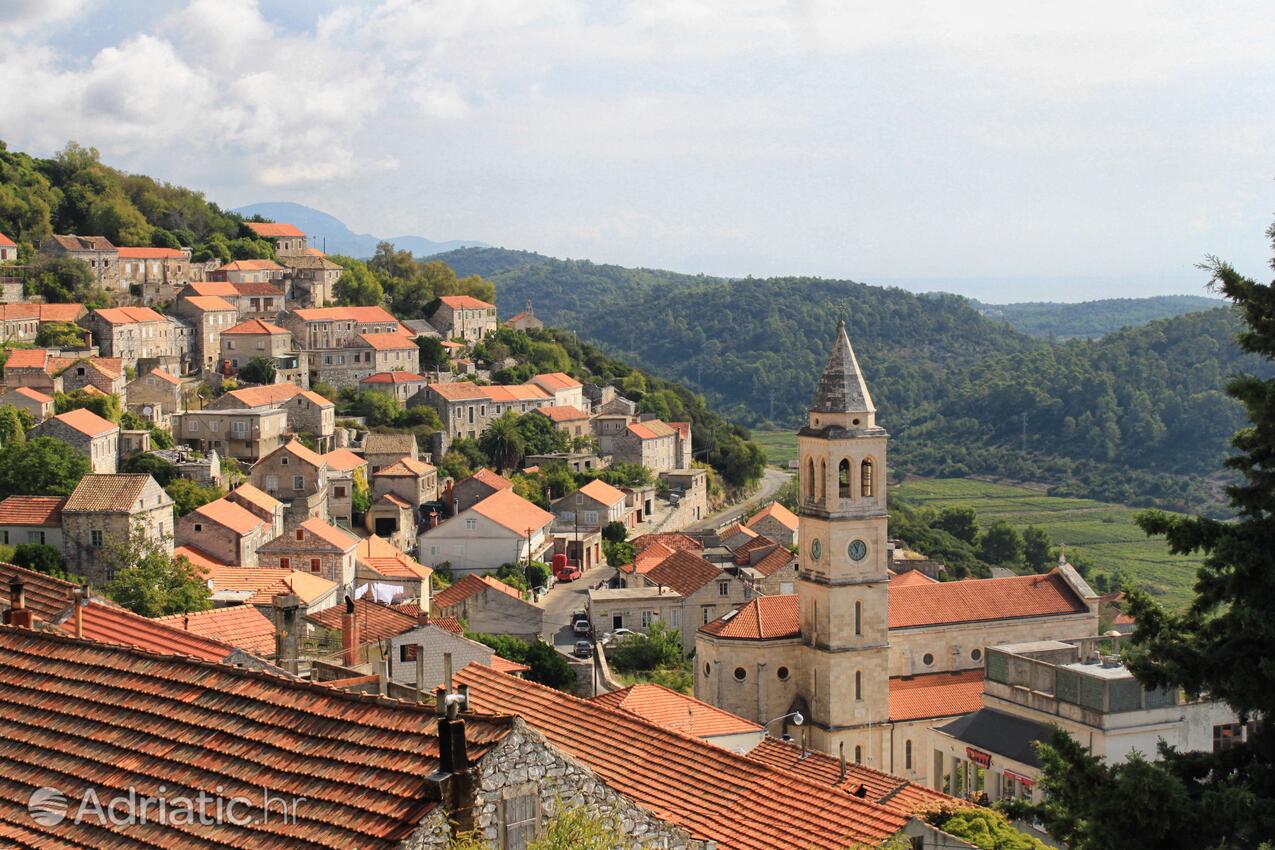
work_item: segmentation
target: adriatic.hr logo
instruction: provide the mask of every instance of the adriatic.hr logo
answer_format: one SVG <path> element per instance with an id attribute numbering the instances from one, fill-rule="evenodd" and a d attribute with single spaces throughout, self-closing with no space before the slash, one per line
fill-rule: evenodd
<path id="1" fill-rule="evenodd" d="M 217 786 L 212 793 L 203 790 L 172 792 L 164 785 L 160 785 L 154 794 L 141 792 L 131 786 L 123 790 L 109 789 L 109 793 L 102 795 L 93 787 L 87 787 L 75 802 L 60 789 L 47 786 L 35 789 L 28 798 L 28 813 L 33 822 L 45 828 L 57 827 L 69 819 L 76 824 L 88 823 L 103 826 L 150 824 L 182 826 L 230 824 L 238 826 L 275 821 L 290 824 L 297 823 L 297 806 L 307 798 L 274 794 L 264 787 L 251 794 L 225 795 L 223 786 Z"/>

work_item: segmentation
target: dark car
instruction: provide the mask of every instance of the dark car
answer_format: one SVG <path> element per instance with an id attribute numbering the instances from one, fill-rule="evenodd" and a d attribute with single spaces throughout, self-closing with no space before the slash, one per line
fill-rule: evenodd
<path id="1" fill-rule="evenodd" d="M 573 655 L 579 658 L 590 658 L 593 654 L 593 647 L 590 641 L 582 640 L 576 642 L 573 652 Z"/>

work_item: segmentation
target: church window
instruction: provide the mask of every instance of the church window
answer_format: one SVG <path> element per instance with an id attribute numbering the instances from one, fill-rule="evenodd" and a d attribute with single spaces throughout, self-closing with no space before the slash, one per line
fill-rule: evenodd
<path id="1" fill-rule="evenodd" d="M 844 459 L 839 463 L 838 486 L 838 496 L 843 499 L 851 498 L 850 467 L 850 460 Z"/>
<path id="2" fill-rule="evenodd" d="M 855 697 L 856 701 L 862 701 L 862 671 L 855 671 Z"/>
<path id="3" fill-rule="evenodd" d="M 777 670 L 777 675 L 780 681 L 786 681 L 790 678 L 790 673 L 789 669 L 785 666 L 780 666 Z"/>
<path id="4" fill-rule="evenodd" d="M 861 496 L 866 498 L 873 496 L 873 462 L 869 459 L 865 459 L 861 464 Z"/>
<path id="5" fill-rule="evenodd" d="M 855 636 L 862 636 L 862 602 L 855 601 L 854 618 Z"/>
<path id="6" fill-rule="evenodd" d="M 922 659 L 923 663 L 927 666 L 931 666 L 934 662 L 934 656 L 930 653 L 926 653 Z"/>
<path id="7" fill-rule="evenodd" d="M 812 458 L 808 460 L 807 469 L 807 497 L 810 502 L 816 500 L 816 487 L 815 460 Z"/>
<path id="8" fill-rule="evenodd" d="M 709 663 L 705 663 L 704 668 L 704 674 L 707 678 L 711 673 L 711 667 Z"/>
<path id="9" fill-rule="evenodd" d="M 745 668 L 741 667 L 737 667 L 733 672 L 734 677 L 736 681 L 743 682 L 746 678 L 747 674 Z"/>
<path id="10" fill-rule="evenodd" d="M 911 739 L 905 742 L 905 768 L 909 770 L 913 769 L 913 748 Z"/>
<path id="11" fill-rule="evenodd" d="M 862 764 L 862 748 L 863 747 L 856 745 L 854 752 L 854 759 L 856 764 Z"/>
<path id="12" fill-rule="evenodd" d="M 975 649 L 971 651 L 970 657 L 973 661 L 977 661 L 981 660 L 982 654 L 981 649 Z"/>
<path id="13" fill-rule="evenodd" d="M 818 488 L 818 500 L 823 501 L 826 497 L 826 483 L 827 477 L 826 466 L 826 462 L 821 460 L 819 465 Z"/>

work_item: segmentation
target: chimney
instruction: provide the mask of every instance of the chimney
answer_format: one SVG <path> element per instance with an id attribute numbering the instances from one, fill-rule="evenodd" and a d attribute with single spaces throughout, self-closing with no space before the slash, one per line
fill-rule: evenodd
<path id="1" fill-rule="evenodd" d="M 417 621 L 419 626 L 426 626 L 430 625 L 430 615 L 428 611 L 422 609 L 418 613 Z"/>
<path id="2" fill-rule="evenodd" d="M 845 744 L 842 740 L 839 745 L 839 770 L 837 783 L 844 781 L 847 770 L 845 754 Z"/>
<path id="3" fill-rule="evenodd" d="M 348 594 L 345 598 L 345 612 L 342 617 L 342 634 L 343 664 L 348 667 L 356 667 L 359 663 L 359 642 L 358 625 L 356 617 L 354 599 Z"/>
<path id="4" fill-rule="evenodd" d="M 74 635 L 77 639 L 83 639 L 83 609 L 86 602 L 87 595 L 83 587 L 76 587 L 73 592 L 74 615 L 73 613 Z"/>
<path id="5" fill-rule="evenodd" d="M 33 614 L 25 605 L 25 586 L 20 576 L 15 574 L 10 582 L 10 609 L 4 613 L 4 623 L 19 628 L 33 629 Z"/>
<path id="6" fill-rule="evenodd" d="M 427 525 L 430 530 L 437 527 L 440 520 L 438 511 L 431 509 L 427 516 Z"/>
<path id="7" fill-rule="evenodd" d="M 291 593 L 274 595 L 272 599 L 275 627 L 275 664 L 291 673 L 296 673 L 299 650 L 297 620 L 300 603 L 299 595 Z"/>

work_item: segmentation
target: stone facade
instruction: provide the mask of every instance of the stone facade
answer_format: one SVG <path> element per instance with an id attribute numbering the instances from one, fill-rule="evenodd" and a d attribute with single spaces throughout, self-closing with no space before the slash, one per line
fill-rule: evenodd
<path id="1" fill-rule="evenodd" d="M 471 296 L 443 296 L 434 314 L 429 317 L 430 321 L 443 337 L 450 339 L 462 339 L 467 342 L 479 341 L 496 330 L 498 323 L 495 306 Z"/>
<path id="2" fill-rule="evenodd" d="M 258 559 L 261 566 L 295 569 L 318 575 L 348 589 L 354 581 L 355 567 L 356 538 L 331 526 L 328 535 L 315 534 L 313 523 L 318 520 L 310 520 L 305 525 L 290 529 L 258 549 Z M 348 538 L 348 545 L 343 548 L 325 538 L 335 532 Z"/>
<path id="3" fill-rule="evenodd" d="M 43 436 L 50 437 L 70 445 L 90 459 L 92 473 L 115 473 L 118 467 L 120 434 L 118 426 L 111 430 L 95 436 L 91 436 L 71 426 L 58 417 L 54 416 L 35 426 L 30 433 L 34 437 Z"/>
<path id="4" fill-rule="evenodd" d="M 289 505 L 285 515 L 293 522 L 300 522 L 308 518 L 328 519 L 327 503 L 328 497 L 327 467 L 322 458 L 295 441 L 291 441 L 258 462 L 250 472 L 253 485 Z"/>
<path id="5" fill-rule="evenodd" d="M 53 235 L 40 244 L 39 252 L 53 256 L 65 256 L 85 262 L 91 269 L 96 285 L 110 291 L 120 290 L 120 261 L 118 249 L 104 236 Z"/>
<path id="6" fill-rule="evenodd" d="M 193 341 L 192 364 L 197 364 L 197 368 L 212 371 L 216 370 L 221 348 L 221 333 L 238 323 L 238 311 L 233 304 L 219 297 L 194 296 L 178 298 L 174 309 L 177 314 L 182 316 L 192 325 Z"/>
<path id="7" fill-rule="evenodd" d="M 179 323 L 148 308 L 99 308 L 80 320 L 80 324 L 90 330 L 103 356 L 121 358 L 125 366 L 137 366 L 139 359 L 156 359 L 170 372 L 180 374 L 189 358 L 190 330 L 179 327 Z"/>
<path id="8" fill-rule="evenodd" d="M 284 410 L 267 408 L 188 411 L 173 418 L 173 436 L 177 442 L 204 451 L 214 450 L 222 456 L 253 463 L 284 445 L 287 428 L 287 414 Z"/>
<path id="9" fill-rule="evenodd" d="M 136 412 L 144 418 L 157 424 L 166 425 L 171 416 L 183 412 L 181 385 L 179 380 L 161 371 L 153 371 L 139 376 L 127 384 L 125 391 L 125 399 L 128 409 Z"/>
<path id="10" fill-rule="evenodd" d="M 122 544 L 138 526 L 148 539 L 158 542 L 164 550 L 171 554 L 173 547 L 174 518 L 173 501 L 158 483 L 148 475 L 88 475 L 81 481 L 63 509 L 62 524 L 67 570 L 101 586 L 113 579 L 113 568 L 106 559 L 111 546 Z M 108 504 L 92 495 L 108 492 L 122 493 L 123 497 Z M 131 486 L 119 480 L 145 478 L 145 483 L 140 486 Z"/>

